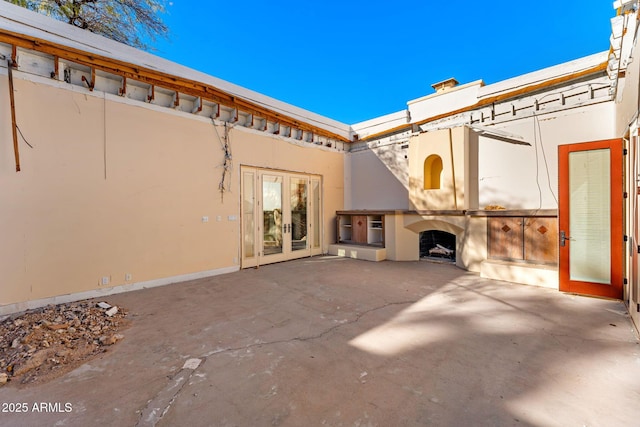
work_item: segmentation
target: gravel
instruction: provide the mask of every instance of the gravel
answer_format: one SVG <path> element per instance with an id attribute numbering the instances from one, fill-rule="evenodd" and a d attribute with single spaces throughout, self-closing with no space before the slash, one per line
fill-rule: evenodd
<path id="1" fill-rule="evenodd" d="M 53 305 L 10 316 L 0 322 L 0 387 L 13 383 L 26 384 L 47 382 L 83 364 L 124 339 L 124 335 L 120 332 L 128 326 L 127 311 L 121 307 L 113 307 L 103 301 L 100 306 L 94 301 L 88 300 L 53 306 Z"/>

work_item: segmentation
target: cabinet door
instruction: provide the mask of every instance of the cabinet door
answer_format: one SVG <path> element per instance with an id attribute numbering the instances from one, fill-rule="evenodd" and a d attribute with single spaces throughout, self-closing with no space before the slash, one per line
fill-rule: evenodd
<path id="1" fill-rule="evenodd" d="M 367 216 L 361 215 L 354 215 L 352 218 L 352 231 L 353 235 L 352 237 L 354 242 L 357 243 L 367 244 Z"/>

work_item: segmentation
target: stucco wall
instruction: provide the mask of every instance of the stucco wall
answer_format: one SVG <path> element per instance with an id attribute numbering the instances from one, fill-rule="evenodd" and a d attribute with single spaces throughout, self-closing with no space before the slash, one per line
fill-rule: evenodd
<path id="1" fill-rule="evenodd" d="M 349 194 L 345 201 L 346 209 L 408 209 L 408 161 L 405 157 L 408 151 L 397 144 L 393 144 L 388 146 L 360 151 L 347 154 L 346 161 L 349 172 L 346 184 L 349 188 Z"/>
<path id="2" fill-rule="evenodd" d="M 520 136 L 531 146 L 511 144 L 482 134 L 479 138 L 478 178 L 479 208 L 489 205 L 500 205 L 508 209 L 557 209 L 558 158 L 557 153 L 559 145 L 607 139 L 615 137 L 615 107 L 613 102 L 605 102 L 599 104 L 525 118 L 506 123 L 496 127 L 503 131 Z"/>
<path id="3" fill-rule="evenodd" d="M 462 210 L 465 206 L 465 195 L 466 157 L 468 142 L 468 129 L 461 127 L 451 129 L 447 129 L 425 132 L 411 138 L 409 150 L 409 169 L 410 203 L 412 208 L 419 210 Z M 438 155 L 442 162 L 442 170 L 439 189 L 424 189 L 424 168 L 425 160 L 432 155 Z"/>
<path id="4" fill-rule="evenodd" d="M 629 155 L 626 160 L 628 170 L 630 174 L 627 180 L 627 191 L 632 195 L 636 193 L 636 181 L 633 176 L 634 166 L 637 162 L 638 154 L 638 128 L 640 121 L 637 115 L 640 108 L 640 62 L 636 58 L 639 47 L 633 38 L 637 21 L 629 19 L 630 26 L 623 42 L 625 46 L 631 46 L 632 61 L 627 64 L 625 78 L 620 80 L 617 95 L 618 102 L 616 106 L 617 115 L 616 136 L 628 138 Z M 626 270 L 625 277 L 631 278 L 625 288 L 624 299 L 629 308 L 629 313 L 637 328 L 640 328 L 640 313 L 637 309 L 638 299 L 640 292 L 640 285 L 638 275 L 633 272 L 639 270 L 636 264 L 638 261 L 637 257 L 627 256 L 626 261 Z M 640 220 L 640 214 L 637 208 L 637 203 L 640 199 L 637 195 L 636 198 L 630 197 L 627 201 L 625 209 L 627 221 L 625 234 L 629 234 L 633 243 L 638 244 L 638 237 L 634 232 Z"/>
<path id="5" fill-rule="evenodd" d="M 231 188 L 222 201 L 218 187 L 222 174 L 223 153 L 219 139 L 210 120 L 129 101 L 55 83 L 22 80 L 16 72 L 15 83 L 17 123 L 33 149 L 20 141 L 22 172 L 15 173 L 6 75 L 0 76 L 0 101 L 3 105 L 0 116 L 0 193 L 2 201 L 0 205 L 0 268 L 3 284 L 0 305 L 192 273 L 238 267 L 240 232 L 240 164 L 323 175 L 324 202 L 323 207 L 325 249 L 333 236 L 335 211 L 343 208 L 343 154 L 326 149 L 301 147 L 274 136 L 236 129 L 230 131 L 233 168 L 230 178 Z M 108 277 L 108 285 L 100 284 L 103 277 Z M 225 130 L 219 125 L 218 132 L 222 136 Z"/>

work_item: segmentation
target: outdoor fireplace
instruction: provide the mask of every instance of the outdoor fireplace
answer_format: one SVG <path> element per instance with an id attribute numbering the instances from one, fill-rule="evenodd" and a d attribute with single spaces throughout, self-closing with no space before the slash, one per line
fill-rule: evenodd
<path id="1" fill-rule="evenodd" d="M 456 235 L 447 232 L 434 230 L 420 232 L 420 259 L 443 259 L 455 261 Z"/>

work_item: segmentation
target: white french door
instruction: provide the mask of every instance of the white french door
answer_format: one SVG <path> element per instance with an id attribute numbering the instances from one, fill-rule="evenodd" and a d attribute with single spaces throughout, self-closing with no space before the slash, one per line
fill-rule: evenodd
<path id="1" fill-rule="evenodd" d="M 322 253 L 321 246 L 322 225 L 321 216 L 321 178 L 317 176 L 281 171 L 242 167 L 242 268 L 315 255 Z"/>

